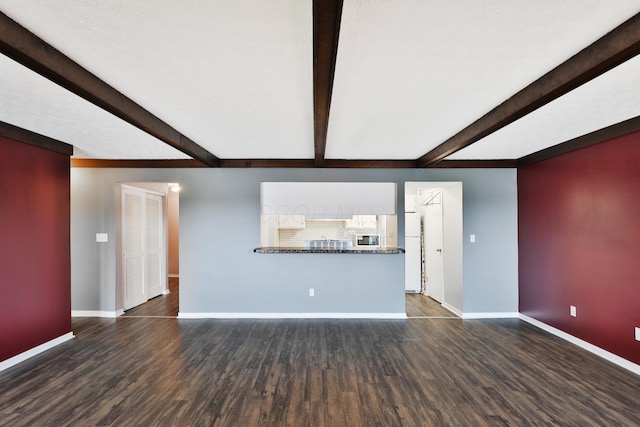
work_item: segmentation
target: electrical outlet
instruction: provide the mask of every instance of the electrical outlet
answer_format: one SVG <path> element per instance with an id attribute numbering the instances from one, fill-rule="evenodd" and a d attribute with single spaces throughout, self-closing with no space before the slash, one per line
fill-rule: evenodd
<path id="1" fill-rule="evenodd" d="M 640 327 L 635 327 L 635 340 L 640 341 Z"/>
<path id="2" fill-rule="evenodd" d="M 575 306 L 570 306 L 570 315 L 573 317 L 577 317 L 577 310 Z"/>
<path id="3" fill-rule="evenodd" d="M 476 241 L 476 235 L 474 234 L 470 234 L 470 243 L 475 243 Z"/>
<path id="4" fill-rule="evenodd" d="M 309 288 L 309 296 L 312 297 L 316 294 L 315 293 L 314 288 Z"/>
<path id="5" fill-rule="evenodd" d="M 96 242 L 103 243 L 108 242 L 108 234 L 106 233 L 96 233 Z"/>

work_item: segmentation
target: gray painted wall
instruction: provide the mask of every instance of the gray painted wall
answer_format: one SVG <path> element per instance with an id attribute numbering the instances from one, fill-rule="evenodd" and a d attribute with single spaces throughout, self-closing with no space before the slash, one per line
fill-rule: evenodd
<path id="1" fill-rule="evenodd" d="M 463 306 L 457 308 L 466 313 L 499 312 L 517 312 L 517 204 L 516 171 L 512 169 L 428 169 L 424 170 L 322 169 L 96 169 L 71 168 L 72 306 L 74 310 L 114 311 L 122 306 L 116 299 L 116 213 L 114 185 L 121 182 L 143 181 L 180 182 L 183 188 L 180 198 L 181 313 L 201 312 L 254 313 L 391 313 L 404 312 L 404 255 L 270 255 L 252 253 L 260 239 L 260 181 L 321 181 L 398 182 L 398 213 L 404 212 L 404 181 L 463 181 L 464 217 Z M 399 247 L 404 243 L 404 216 L 399 214 Z M 95 232 L 108 232 L 109 243 L 95 243 Z M 308 287 L 315 287 L 316 297 L 308 297 Z M 476 234 L 477 243 L 468 243 L 470 233 Z"/>

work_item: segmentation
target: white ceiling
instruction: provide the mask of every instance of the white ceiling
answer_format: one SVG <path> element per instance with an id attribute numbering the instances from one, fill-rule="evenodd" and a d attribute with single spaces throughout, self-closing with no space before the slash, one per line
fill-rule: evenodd
<path id="1" fill-rule="evenodd" d="M 188 156 L 66 90 L 0 54 L 0 120 L 31 131 L 74 145 L 74 156 L 80 158 L 117 159 L 122 158 L 145 159 L 172 159 L 189 158 Z"/>
<path id="2" fill-rule="evenodd" d="M 593 80 L 462 150 L 448 157 L 450 159 L 516 159 L 551 146 L 573 139 L 586 134 L 640 115 L 640 57 L 638 56 Z"/>
<path id="3" fill-rule="evenodd" d="M 52 0 L 0 0 L 0 10 L 219 158 L 314 158 L 312 0 L 135 0 L 87 0 L 79 2 Z M 448 2 L 424 0 L 344 0 L 326 151 L 326 159 L 417 159 L 503 101 L 640 11 L 638 0 L 607 2 L 600 0 L 461 0 Z M 179 159 L 187 156 L 6 58 L 0 56 L 0 120 L 75 145 L 75 157 L 115 159 Z M 640 61 L 636 58 L 448 158 L 455 159 L 509 159 L 516 158 L 640 114 L 638 100 Z"/>

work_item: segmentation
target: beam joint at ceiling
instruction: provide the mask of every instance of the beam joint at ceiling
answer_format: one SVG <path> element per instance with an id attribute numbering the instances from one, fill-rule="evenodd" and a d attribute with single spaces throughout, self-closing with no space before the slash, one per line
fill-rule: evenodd
<path id="1" fill-rule="evenodd" d="M 10 58 L 79 96 L 184 153 L 212 167 L 218 166 L 219 162 L 218 158 L 131 100 L 31 32 L 0 12 L 0 52 Z"/>
<path id="2" fill-rule="evenodd" d="M 313 61 L 314 131 L 314 141 L 315 167 L 324 167 L 329 115 L 335 70 L 343 0 L 313 0 Z"/>
<path id="3" fill-rule="evenodd" d="M 0 122 L 0 136 L 4 137 L 52 151 L 69 156 L 73 156 L 73 146 L 69 144 L 18 127 L 4 122 Z"/>
<path id="4" fill-rule="evenodd" d="M 523 89 L 501 104 L 417 160 L 418 167 L 429 167 L 450 155 L 474 143 L 552 101 L 632 58 L 640 53 L 640 13 L 633 17 Z"/>
<path id="5" fill-rule="evenodd" d="M 517 160 L 517 167 L 525 166 L 565 154 L 569 152 L 607 141 L 633 133 L 640 132 L 640 116 L 638 116 L 598 130 L 564 142 L 525 156 Z"/>

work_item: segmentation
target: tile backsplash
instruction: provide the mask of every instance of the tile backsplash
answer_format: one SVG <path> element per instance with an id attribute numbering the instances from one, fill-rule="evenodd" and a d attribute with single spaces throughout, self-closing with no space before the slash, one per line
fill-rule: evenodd
<path id="1" fill-rule="evenodd" d="M 321 239 L 334 240 L 351 240 L 355 244 L 355 238 L 356 234 L 377 234 L 376 228 L 370 229 L 360 229 L 356 230 L 350 229 L 345 229 L 345 220 L 307 220 L 304 229 L 278 229 L 280 247 L 305 247 L 305 240 L 317 240 Z"/>

